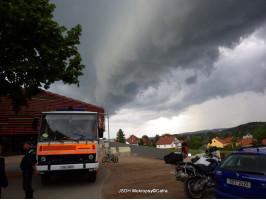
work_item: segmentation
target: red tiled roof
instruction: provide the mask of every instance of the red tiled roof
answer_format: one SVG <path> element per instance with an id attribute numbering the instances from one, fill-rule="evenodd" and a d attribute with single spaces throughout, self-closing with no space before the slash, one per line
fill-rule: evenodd
<path id="1" fill-rule="evenodd" d="M 130 137 L 126 139 L 126 143 L 127 142 L 130 144 L 138 144 L 139 138 L 135 137 L 137 136 L 131 135 Z"/>
<path id="2" fill-rule="evenodd" d="M 231 143 L 231 140 L 234 138 L 232 137 L 226 137 L 228 138 L 224 139 L 224 142 L 227 143 Z"/>
<path id="3" fill-rule="evenodd" d="M 242 145 L 242 146 L 251 145 L 252 141 L 256 139 L 241 139 L 240 141 Z"/>
<path id="4" fill-rule="evenodd" d="M 262 144 L 266 145 L 266 139 L 262 139 Z"/>
<path id="5" fill-rule="evenodd" d="M 223 144 L 224 144 L 228 143 L 223 140 L 223 139 L 217 137 L 212 139 L 215 139 Z"/>
<path id="6" fill-rule="evenodd" d="M 163 145 L 172 144 L 172 143 L 176 137 L 174 136 L 170 136 L 172 137 L 162 137 L 157 141 L 156 145 Z"/>

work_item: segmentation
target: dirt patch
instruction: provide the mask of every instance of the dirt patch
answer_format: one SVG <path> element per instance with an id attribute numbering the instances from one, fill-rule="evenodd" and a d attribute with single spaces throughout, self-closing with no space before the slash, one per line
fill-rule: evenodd
<path id="1" fill-rule="evenodd" d="M 110 174 L 104 183 L 102 187 L 101 198 L 114 198 L 118 199 L 121 198 L 126 199 L 135 198 L 135 199 L 139 198 L 144 199 L 144 198 L 163 199 L 175 199 L 179 198 L 183 199 L 186 198 L 183 189 L 183 183 L 176 181 L 174 173 L 175 169 L 173 166 L 165 164 L 163 160 L 154 159 L 149 157 L 139 156 L 121 156 L 118 163 L 101 163 L 101 167 L 102 166 L 110 170 Z"/>

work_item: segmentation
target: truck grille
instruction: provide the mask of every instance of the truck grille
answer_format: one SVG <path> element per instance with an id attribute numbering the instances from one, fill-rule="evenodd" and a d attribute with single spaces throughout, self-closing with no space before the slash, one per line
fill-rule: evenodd
<path id="1" fill-rule="evenodd" d="M 50 155 L 44 156 L 45 155 L 39 156 L 38 157 L 38 165 L 47 165 L 47 164 L 51 165 L 62 164 L 72 164 L 89 163 L 95 163 L 96 155 L 97 154 L 81 154 L 77 155 Z M 94 156 L 93 157 L 92 159 L 89 159 L 89 155 L 91 157 L 90 155 Z M 45 162 L 44 160 L 43 156 L 44 157 L 45 157 Z"/>

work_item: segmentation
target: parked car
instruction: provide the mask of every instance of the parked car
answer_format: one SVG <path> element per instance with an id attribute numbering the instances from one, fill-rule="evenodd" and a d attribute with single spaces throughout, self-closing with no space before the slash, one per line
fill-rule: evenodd
<path id="1" fill-rule="evenodd" d="M 246 198 L 251 199 L 266 198 L 266 147 L 253 147 L 249 148 L 243 149 L 232 153 L 226 157 L 223 161 L 216 169 L 214 173 L 215 179 L 215 188 L 214 190 L 216 198 L 239 198 L 244 199 Z"/>

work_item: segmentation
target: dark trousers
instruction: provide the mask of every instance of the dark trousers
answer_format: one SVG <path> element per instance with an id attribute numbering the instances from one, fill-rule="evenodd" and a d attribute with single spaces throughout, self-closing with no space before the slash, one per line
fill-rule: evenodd
<path id="1" fill-rule="evenodd" d="M 25 192 L 26 196 L 27 199 L 31 199 L 33 198 L 33 194 L 32 183 L 33 170 L 23 170 L 23 188 Z"/>

